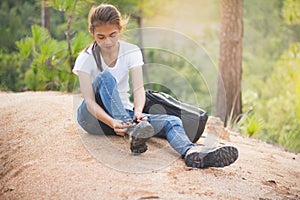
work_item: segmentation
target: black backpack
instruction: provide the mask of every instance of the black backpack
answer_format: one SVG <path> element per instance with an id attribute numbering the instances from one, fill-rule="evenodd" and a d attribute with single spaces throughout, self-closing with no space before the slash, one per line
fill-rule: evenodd
<path id="1" fill-rule="evenodd" d="M 178 117 L 182 120 L 185 131 L 191 142 L 196 143 L 201 136 L 205 128 L 208 117 L 207 113 L 203 110 L 194 106 L 184 103 L 167 94 L 163 92 L 159 92 L 150 90 L 146 90 L 146 100 L 143 112 L 150 114 L 166 114 L 173 115 Z"/>

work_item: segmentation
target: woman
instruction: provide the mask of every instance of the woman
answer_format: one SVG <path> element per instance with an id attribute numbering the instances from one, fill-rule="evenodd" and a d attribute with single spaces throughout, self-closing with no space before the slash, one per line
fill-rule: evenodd
<path id="1" fill-rule="evenodd" d="M 153 135 L 166 138 L 171 146 L 185 159 L 187 166 L 199 168 L 212 167 L 223 167 L 229 165 L 235 161 L 238 156 L 238 152 L 235 147 L 227 146 L 215 149 L 209 152 L 203 152 L 199 151 L 195 144 L 190 141 L 185 132 L 181 121 L 178 117 L 167 115 L 152 115 L 142 113 L 145 102 L 145 95 L 142 72 L 143 59 L 140 49 L 135 45 L 120 40 L 119 37 L 122 32 L 124 24 L 119 11 L 113 6 L 108 4 L 103 4 L 91 9 L 89 15 L 89 32 L 93 36 L 95 43 L 87 48 L 77 58 L 73 72 L 79 76 L 80 86 L 84 101 L 78 109 L 78 121 L 82 128 L 91 134 L 112 134 L 122 136 L 128 136 L 131 138 L 130 149 L 135 154 L 144 153 L 147 149 L 146 141 Z M 93 56 L 92 49 L 96 44 L 100 49 L 100 54 L 103 70 L 99 70 Z M 129 100 L 129 73 L 131 74 L 134 100 L 132 105 Z"/>

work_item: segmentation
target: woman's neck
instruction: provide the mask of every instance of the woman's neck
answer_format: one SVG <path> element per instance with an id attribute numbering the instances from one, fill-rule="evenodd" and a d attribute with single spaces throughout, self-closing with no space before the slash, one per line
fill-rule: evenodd
<path id="1" fill-rule="evenodd" d="M 102 58 L 103 58 L 105 63 L 110 67 L 116 66 L 115 65 L 116 63 L 118 58 L 119 50 L 120 46 L 119 41 L 116 46 L 116 48 L 115 48 L 111 51 L 104 51 L 102 48 L 101 51 Z"/>

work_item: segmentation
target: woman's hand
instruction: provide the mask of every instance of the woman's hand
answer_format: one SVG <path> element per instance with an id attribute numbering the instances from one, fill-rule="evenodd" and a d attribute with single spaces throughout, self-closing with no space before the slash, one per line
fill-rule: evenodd
<path id="1" fill-rule="evenodd" d="M 120 120 L 118 120 L 114 119 L 111 126 L 117 135 L 121 136 L 125 136 L 126 134 L 126 132 L 128 128 L 131 124 L 132 123 L 128 122 L 127 123 Z"/>
<path id="2" fill-rule="evenodd" d="M 146 117 L 143 113 L 139 112 L 135 112 L 134 115 L 134 121 L 139 122 L 143 121 L 147 121 L 148 120 L 147 115 Z"/>

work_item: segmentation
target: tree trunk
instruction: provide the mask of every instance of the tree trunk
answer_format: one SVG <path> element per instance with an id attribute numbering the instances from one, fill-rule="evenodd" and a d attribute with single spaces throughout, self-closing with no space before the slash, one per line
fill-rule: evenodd
<path id="1" fill-rule="evenodd" d="M 229 121 L 232 122 L 237 119 L 242 112 L 241 88 L 242 66 L 242 46 L 243 24 L 242 18 L 243 12 L 243 0 L 221 0 L 221 23 L 220 46 L 219 71 L 218 82 L 218 88 L 216 108 L 216 115 L 222 119 L 226 125 Z"/>
<path id="2" fill-rule="evenodd" d="M 41 10 L 42 26 L 43 27 L 47 29 L 50 34 L 50 9 L 48 5 L 46 4 L 46 0 L 42 0 Z"/>

